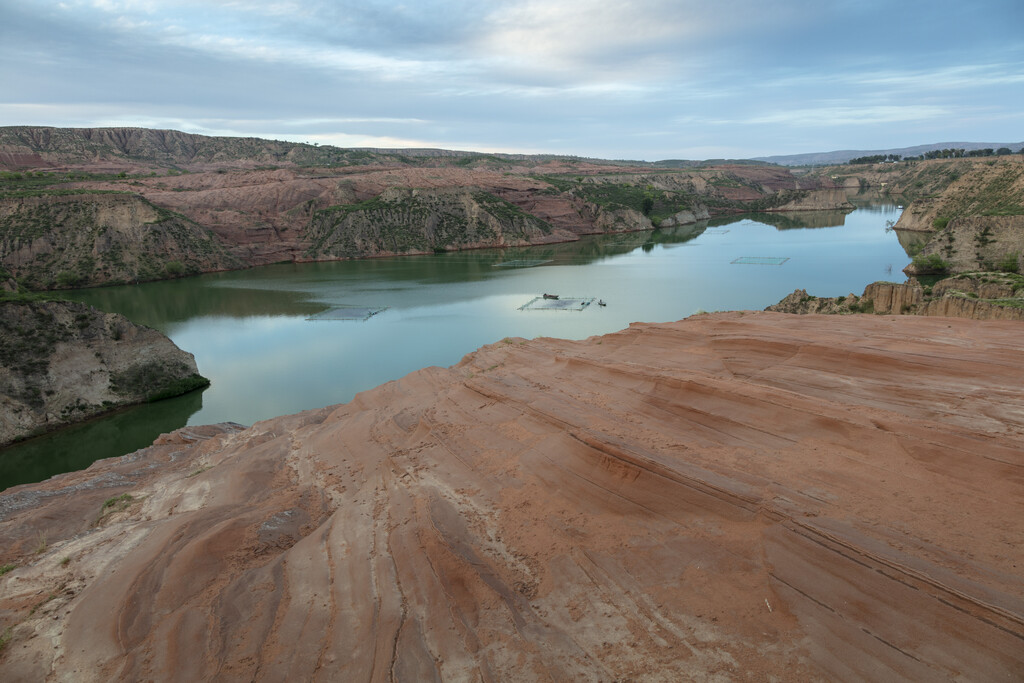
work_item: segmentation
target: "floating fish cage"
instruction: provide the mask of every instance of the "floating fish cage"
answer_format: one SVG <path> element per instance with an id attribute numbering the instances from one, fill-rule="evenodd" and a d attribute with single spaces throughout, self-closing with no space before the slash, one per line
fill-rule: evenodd
<path id="1" fill-rule="evenodd" d="M 766 265 L 779 266 L 783 264 L 789 260 L 789 257 L 773 257 L 751 256 L 744 256 L 731 261 L 732 264 Z"/>
<path id="2" fill-rule="evenodd" d="M 548 310 L 571 311 L 582 311 L 594 302 L 596 298 L 560 297 L 556 299 L 539 296 L 533 299 L 522 306 L 517 310 Z"/>
<path id="3" fill-rule="evenodd" d="M 516 268 L 528 268 L 550 263 L 552 259 L 521 259 L 517 260 L 512 260 L 493 264 L 493 267 Z"/>
<path id="4" fill-rule="evenodd" d="M 704 229 L 703 234 L 712 235 L 723 235 L 729 233 L 730 231 L 729 229 L 719 228 L 709 228 L 705 230 Z"/>
<path id="5" fill-rule="evenodd" d="M 347 320 L 364 321 L 379 313 L 388 309 L 385 307 L 344 306 L 340 307 L 334 307 L 308 317 L 307 320 Z"/>

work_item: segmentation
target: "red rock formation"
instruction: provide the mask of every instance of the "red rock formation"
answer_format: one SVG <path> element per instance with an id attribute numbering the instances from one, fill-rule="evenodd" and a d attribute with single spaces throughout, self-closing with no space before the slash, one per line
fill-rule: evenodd
<path id="1" fill-rule="evenodd" d="M 769 313 L 727 313 L 631 329 L 582 342 L 509 339 L 480 350 L 450 369 L 428 368 L 358 396 L 352 403 L 262 422 L 242 431 L 228 427 L 182 430 L 141 452 L 0 495 L 0 562 L 18 565 L 0 579 L 0 627 L 11 627 L 0 667 L 4 680 L 652 680 L 705 679 L 852 680 L 1021 679 L 1024 675 L 1024 527 L 1024 394 L 1020 323 L 886 316 L 797 316 Z"/>

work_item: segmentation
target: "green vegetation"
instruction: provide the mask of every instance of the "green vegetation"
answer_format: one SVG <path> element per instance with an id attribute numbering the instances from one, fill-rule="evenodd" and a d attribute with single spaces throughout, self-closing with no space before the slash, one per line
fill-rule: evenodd
<path id="1" fill-rule="evenodd" d="M 569 194 L 607 211 L 630 210 L 649 217 L 655 225 L 676 214 L 700 206 L 707 207 L 712 213 L 753 212 L 769 210 L 806 196 L 808 191 L 788 190 L 775 193 L 766 193 L 757 182 L 717 169 L 706 170 L 708 184 L 716 188 L 747 188 L 761 196 L 755 200 L 742 200 L 728 199 L 725 192 L 698 193 L 694 190 L 656 188 L 639 180 L 625 179 L 620 176 L 597 176 L 539 175 L 533 177 L 550 185 L 547 194 Z"/>
<path id="2" fill-rule="evenodd" d="M 118 496 L 107 499 L 102 505 L 101 512 L 107 512 L 109 508 L 115 511 L 121 511 L 128 508 L 133 500 L 133 496 L 129 493 L 125 493 Z"/>
<path id="3" fill-rule="evenodd" d="M 922 274 L 936 274 L 948 272 L 949 264 L 945 261 L 937 254 L 931 254 L 926 256 L 922 255 L 915 256 L 912 262 L 914 266 L 915 272 Z"/>
<path id="4" fill-rule="evenodd" d="M 199 475 L 209 470 L 214 466 L 210 465 L 205 465 L 200 467 L 199 467 L 189 473 L 185 478 L 191 478 Z"/>
<path id="5" fill-rule="evenodd" d="M 168 262 L 165 266 L 165 273 L 170 277 L 179 277 L 186 273 L 186 267 L 180 261 L 174 260 Z"/>
<path id="6" fill-rule="evenodd" d="M 308 233 L 312 243 L 306 254 L 313 257 L 323 255 L 346 258 L 353 258 L 385 252 L 402 253 L 410 252 L 439 253 L 467 244 L 485 242 L 496 238 L 500 229 L 505 233 L 525 234 L 534 231 L 547 234 L 554 230 L 550 224 L 520 209 L 510 202 L 485 191 L 472 191 L 471 198 L 492 220 L 469 209 L 464 194 L 407 191 L 378 196 L 362 202 L 333 206 L 314 212 L 311 218 Z"/>
<path id="7" fill-rule="evenodd" d="M 211 232 L 177 213 L 154 205 L 141 197 L 133 196 L 112 200 L 89 195 L 77 199 L 9 203 L 10 212 L 0 219 L 0 230 L 6 250 L 13 251 L 32 245 L 36 253 L 35 260 L 18 266 L 19 279 L 25 287 L 38 290 L 77 288 L 112 283 L 162 279 L 197 273 L 204 262 L 214 267 L 233 267 L 241 264 L 230 255 Z M 142 217 L 151 211 L 155 218 L 148 223 L 135 223 L 130 227 L 141 228 L 142 242 L 135 236 L 139 231 L 123 231 L 108 225 L 104 207 L 123 206 L 136 215 L 136 209 L 142 208 Z M 170 259 L 169 254 L 186 254 L 190 259 Z"/>
<path id="8" fill-rule="evenodd" d="M 13 638 L 13 627 L 7 627 L 0 635 L 0 653 L 4 652 L 3 651 Z"/>
<path id="9" fill-rule="evenodd" d="M 12 395 L 23 400 L 33 408 L 43 407 L 42 383 L 49 366 L 49 362 L 58 342 L 71 338 L 71 330 L 58 323 L 53 313 L 39 302 L 26 297 L 22 299 L 6 299 L 0 306 L 5 307 L 0 316 L 0 363 L 22 378 L 24 385 Z"/>
<path id="10" fill-rule="evenodd" d="M 17 565 L 12 563 L 5 564 L 0 567 L 0 577 L 7 573 L 11 571 L 17 567 Z"/>
<path id="11" fill-rule="evenodd" d="M 114 393 L 124 396 L 144 396 L 147 402 L 152 402 L 181 395 L 197 389 L 209 386 L 209 380 L 195 373 L 185 376 L 181 374 L 188 369 L 182 363 L 172 367 L 159 362 L 150 362 L 138 365 L 119 373 L 112 373 L 110 379 L 110 388 Z"/>
<path id="12" fill-rule="evenodd" d="M 173 381 L 169 383 L 161 389 L 150 394 L 147 398 L 147 402 L 152 402 L 175 397 L 198 389 L 207 388 L 210 384 L 210 380 L 198 374 L 193 373 L 192 375 Z"/>
<path id="13" fill-rule="evenodd" d="M 861 298 L 858 302 L 852 303 L 849 308 L 852 313 L 874 314 L 874 305 L 873 300 Z"/>
<path id="14" fill-rule="evenodd" d="M 996 268 L 1000 271 L 1008 273 L 1019 273 L 1019 252 L 1011 252 L 1003 256 L 1005 257 L 996 264 Z"/>
<path id="15" fill-rule="evenodd" d="M 850 165 L 872 164 L 890 162 L 896 162 L 901 160 L 903 156 L 895 154 L 881 154 L 879 155 L 869 155 L 852 159 L 847 163 Z"/>
<path id="16" fill-rule="evenodd" d="M 549 234 L 554 229 L 549 223 L 523 211 L 518 207 L 510 202 L 488 192 L 481 191 L 473 193 L 473 199 L 493 217 L 504 223 L 513 224 L 517 222 L 525 222 L 536 225 L 544 234 Z"/>

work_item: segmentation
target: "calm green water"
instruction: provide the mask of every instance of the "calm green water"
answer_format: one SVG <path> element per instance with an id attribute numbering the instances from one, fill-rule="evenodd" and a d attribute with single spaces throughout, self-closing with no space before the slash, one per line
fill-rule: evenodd
<path id="1" fill-rule="evenodd" d="M 909 261 L 894 232 L 885 232 L 886 221 L 898 219 L 896 204 L 875 202 L 846 215 L 836 212 L 749 216 L 667 230 L 588 238 L 572 244 L 346 262 L 280 265 L 167 282 L 72 292 L 71 297 L 161 330 L 196 357 L 200 372 L 213 382 L 205 392 L 132 409 L 0 451 L 0 488 L 42 479 L 59 472 L 83 468 L 96 459 L 123 454 L 148 445 L 158 435 L 185 425 L 230 421 L 249 424 L 262 419 L 351 400 L 355 394 L 429 365 L 451 366 L 477 347 L 509 337 L 549 336 L 578 339 L 621 329 L 636 321 L 664 322 L 681 319 L 699 310 L 762 309 L 800 287 L 822 297 L 861 292 L 867 283 L 885 279 L 904 280 L 901 270 Z M 606 307 L 592 305 L 581 311 L 517 310 L 543 292 L 604 299 Z M 387 307 L 366 321 L 308 320 L 310 316 L 334 306 Z M 741 257 L 789 258 L 781 265 L 733 265 Z M 516 268 L 495 265 L 512 260 L 546 261 L 540 266 Z"/>

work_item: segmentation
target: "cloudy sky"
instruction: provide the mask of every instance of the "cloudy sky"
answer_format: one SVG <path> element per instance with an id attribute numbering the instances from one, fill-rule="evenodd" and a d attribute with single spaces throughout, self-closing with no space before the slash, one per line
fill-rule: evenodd
<path id="1" fill-rule="evenodd" d="M 1018 0 L 475 0 L 0 0 L 0 125 L 145 126 L 216 135 L 245 135 L 346 146 L 427 147 L 641 159 L 741 157 L 848 149 L 878 149 L 948 141 L 1013 142 L 1024 139 L 1024 2 Z"/>

